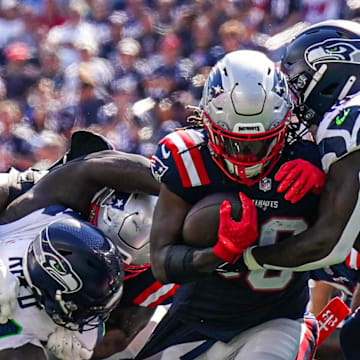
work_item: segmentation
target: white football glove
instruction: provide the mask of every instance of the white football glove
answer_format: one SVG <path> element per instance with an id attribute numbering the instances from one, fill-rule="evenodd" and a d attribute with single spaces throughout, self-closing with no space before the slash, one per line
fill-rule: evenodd
<path id="1" fill-rule="evenodd" d="M 7 324 L 8 320 L 12 318 L 17 304 L 17 299 L 19 288 L 19 281 L 17 277 L 11 273 L 5 265 L 1 259 L 0 262 L 0 324 Z"/>
<path id="2" fill-rule="evenodd" d="M 82 346 L 82 345 L 75 335 L 76 333 L 72 331 L 62 327 L 58 326 L 55 331 L 51 334 L 49 336 L 46 347 L 55 357 L 61 360 L 89 360 L 92 356 L 93 352 Z"/>

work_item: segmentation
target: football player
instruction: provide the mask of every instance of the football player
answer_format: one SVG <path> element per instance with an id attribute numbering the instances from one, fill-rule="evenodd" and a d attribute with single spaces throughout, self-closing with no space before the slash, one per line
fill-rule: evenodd
<path id="1" fill-rule="evenodd" d="M 0 257 L 2 273 L 8 272 L 20 283 L 17 300 L 12 318 L 0 326 L 0 360 L 28 359 L 33 360 L 47 359 L 45 348 L 58 358 L 77 360 L 90 359 L 96 344 L 101 338 L 103 323 L 118 304 L 122 295 L 124 271 L 120 253 L 117 247 L 96 228 L 78 219 L 78 214 L 59 206 L 51 206 L 34 212 L 14 222 L 1 226 L 1 253 Z"/>
<path id="2" fill-rule="evenodd" d="M 316 139 L 321 155 L 322 166 L 327 175 L 321 198 L 319 216 L 315 224 L 303 233 L 293 236 L 291 240 L 264 247 L 256 247 L 245 250 L 244 259 L 248 269 L 276 269 L 309 270 L 343 262 L 353 246 L 358 249 L 360 244 L 357 240 L 360 232 L 360 226 L 357 219 L 360 213 L 359 183 L 360 164 L 359 137 L 360 120 L 359 116 L 360 97 L 357 93 L 360 89 L 360 62 L 357 54 L 360 54 L 360 24 L 343 20 L 334 20 L 317 24 L 303 31 L 287 46 L 280 66 L 288 77 L 288 81 L 296 102 L 295 111 L 302 124 L 316 129 Z M 286 178 L 287 168 L 292 164 L 285 164 L 282 176 Z M 288 181 L 288 185 L 292 184 L 296 175 Z M 301 169 L 297 168 L 296 172 L 301 174 Z"/>
<path id="3" fill-rule="evenodd" d="M 157 198 L 146 194 L 157 194 L 160 186 L 153 178 L 150 171 L 150 161 L 142 156 L 111 151 L 100 151 L 56 167 L 43 177 L 33 187 L 10 203 L 0 216 L 0 223 L 15 224 L 29 213 L 53 204 L 60 204 L 73 209 L 99 228 L 118 245 L 121 250 L 125 265 L 125 277 L 123 297 L 119 305 L 113 312 L 107 323 L 107 331 L 103 340 L 96 348 L 94 354 L 94 358 L 102 358 L 123 350 L 147 323 L 153 314 L 156 306 L 167 301 L 176 289 L 174 284 L 163 286 L 154 279 L 149 264 L 149 235 L 154 202 Z M 57 341 L 63 341 L 59 335 Z M 112 188 L 104 188 L 105 184 Z"/>
<path id="4" fill-rule="evenodd" d="M 360 140 L 359 132 L 360 124 L 359 112 L 360 106 L 360 45 L 359 41 L 360 31 L 360 23 L 341 20 L 333 20 L 314 25 L 297 35 L 286 48 L 281 63 L 282 70 L 287 74 L 290 88 L 296 101 L 295 112 L 303 126 L 313 128 L 321 155 L 322 166 L 327 175 L 320 205 L 319 216 L 315 224 L 306 231 L 298 235 L 294 235 L 290 240 L 263 247 L 252 247 L 246 250 L 239 262 L 244 262 L 249 270 L 264 269 L 292 270 L 299 271 L 320 268 L 333 264 L 343 262 L 353 246 L 359 251 L 360 245 L 359 237 L 360 227 L 358 220 L 360 213 L 360 154 L 359 150 Z M 360 349 L 356 341 L 343 341 L 346 339 L 351 340 L 349 333 L 356 337 L 360 327 L 359 312 L 345 324 L 343 330 L 349 336 L 341 336 L 347 359 L 359 359 Z M 297 167 L 296 171 L 286 175 L 292 164 L 286 164 L 282 174 L 283 181 L 288 176 L 288 185 L 292 184 L 296 189 L 296 178 L 301 171 L 301 167 Z"/>
<path id="5" fill-rule="evenodd" d="M 261 246 L 277 241 L 285 234 L 302 232 L 314 223 L 317 213 L 317 196 L 310 191 L 300 202 L 293 204 L 276 191 L 278 183 L 273 176 L 284 162 L 294 159 L 309 160 L 315 168 L 321 166 L 316 145 L 308 141 L 297 141 L 290 145 L 286 140 L 292 105 L 284 75 L 263 53 L 243 50 L 229 53 L 213 67 L 205 84 L 196 126 L 174 132 L 162 139 L 152 160 L 152 169 L 155 177 L 161 180 L 160 196 L 155 209 L 150 240 L 152 269 L 158 280 L 165 283 L 174 282 L 180 284 L 168 313 L 155 330 L 150 340 L 136 358 L 143 359 L 162 352 L 162 359 L 184 358 L 189 359 L 311 359 L 316 343 L 316 322 L 304 316 L 308 298 L 308 273 L 304 272 L 258 270 L 241 273 L 231 266 L 246 248 L 256 241 Z M 219 236 L 215 246 L 202 249 L 192 247 L 181 242 L 183 222 L 191 206 L 207 195 L 219 192 L 240 193 L 242 216 L 239 222 L 223 217 L 219 225 Z M 225 201 L 220 211 L 230 217 L 230 203 Z"/>

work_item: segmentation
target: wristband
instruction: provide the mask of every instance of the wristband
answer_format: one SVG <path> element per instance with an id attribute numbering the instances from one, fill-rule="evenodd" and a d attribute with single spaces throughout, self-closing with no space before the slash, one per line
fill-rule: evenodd
<path id="1" fill-rule="evenodd" d="M 173 283 L 180 284 L 194 281 L 209 277 L 211 273 L 197 271 L 193 265 L 193 256 L 195 249 L 189 246 L 185 245 L 172 245 L 168 247 L 165 259 L 164 266 L 167 281 Z"/>
<path id="2" fill-rule="evenodd" d="M 243 254 L 244 262 L 247 267 L 249 270 L 249 271 L 253 270 L 257 270 L 264 269 L 256 260 L 254 256 L 252 254 L 252 249 L 258 246 L 253 246 L 248 248 L 247 248 Z"/>

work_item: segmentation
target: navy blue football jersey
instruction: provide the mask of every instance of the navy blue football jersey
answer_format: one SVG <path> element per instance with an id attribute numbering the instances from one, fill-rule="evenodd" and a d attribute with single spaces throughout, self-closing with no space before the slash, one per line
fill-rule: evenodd
<path id="1" fill-rule="evenodd" d="M 288 202 L 276 191 L 278 184 L 273 177 L 284 162 L 294 159 L 301 158 L 309 161 L 318 167 L 321 166 L 319 153 L 315 144 L 308 141 L 299 141 L 284 149 L 282 158 L 273 170 L 263 179 L 251 187 L 237 183 L 229 179 L 214 162 L 206 144 L 207 135 L 204 129 L 186 129 L 173 132 L 160 141 L 156 154 L 152 158 L 152 172 L 155 177 L 188 203 L 194 204 L 207 195 L 218 192 L 242 192 L 254 201 L 257 208 L 259 231 L 258 246 L 271 244 L 303 231 L 313 224 L 317 216 L 318 198 L 311 193 L 295 204 Z M 178 312 L 184 321 L 191 322 L 194 328 L 201 333 L 218 340 L 227 341 L 236 333 L 274 318 L 285 317 L 295 319 L 303 316 L 309 296 L 308 285 L 309 273 L 303 272 L 264 270 L 249 271 L 244 273 L 228 270 L 226 266 L 222 266 L 207 279 L 182 285 L 181 284 L 174 297 L 171 313 Z"/>
<path id="2" fill-rule="evenodd" d="M 321 269 L 311 270 L 310 276 L 313 280 L 324 282 L 329 284 L 343 292 L 348 296 L 352 296 L 354 290 L 356 286 L 360 279 L 360 255 L 358 251 L 354 249 L 352 249 L 346 260 L 342 263 L 330 266 Z"/>

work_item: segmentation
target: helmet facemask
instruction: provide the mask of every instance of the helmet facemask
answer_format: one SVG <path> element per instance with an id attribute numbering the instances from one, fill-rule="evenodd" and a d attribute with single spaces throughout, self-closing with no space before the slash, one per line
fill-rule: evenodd
<path id="1" fill-rule="evenodd" d="M 290 111 L 282 124 L 271 130 L 258 133 L 247 133 L 239 134 L 227 131 L 213 123 L 207 114 L 204 112 L 204 124 L 209 136 L 209 147 L 212 153 L 213 159 L 216 163 L 227 176 L 234 181 L 250 186 L 256 183 L 266 176 L 271 171 L 278 161 L 285 143 L 285 137 L 288 124 L 287 120 L 290 115 Z"/>

